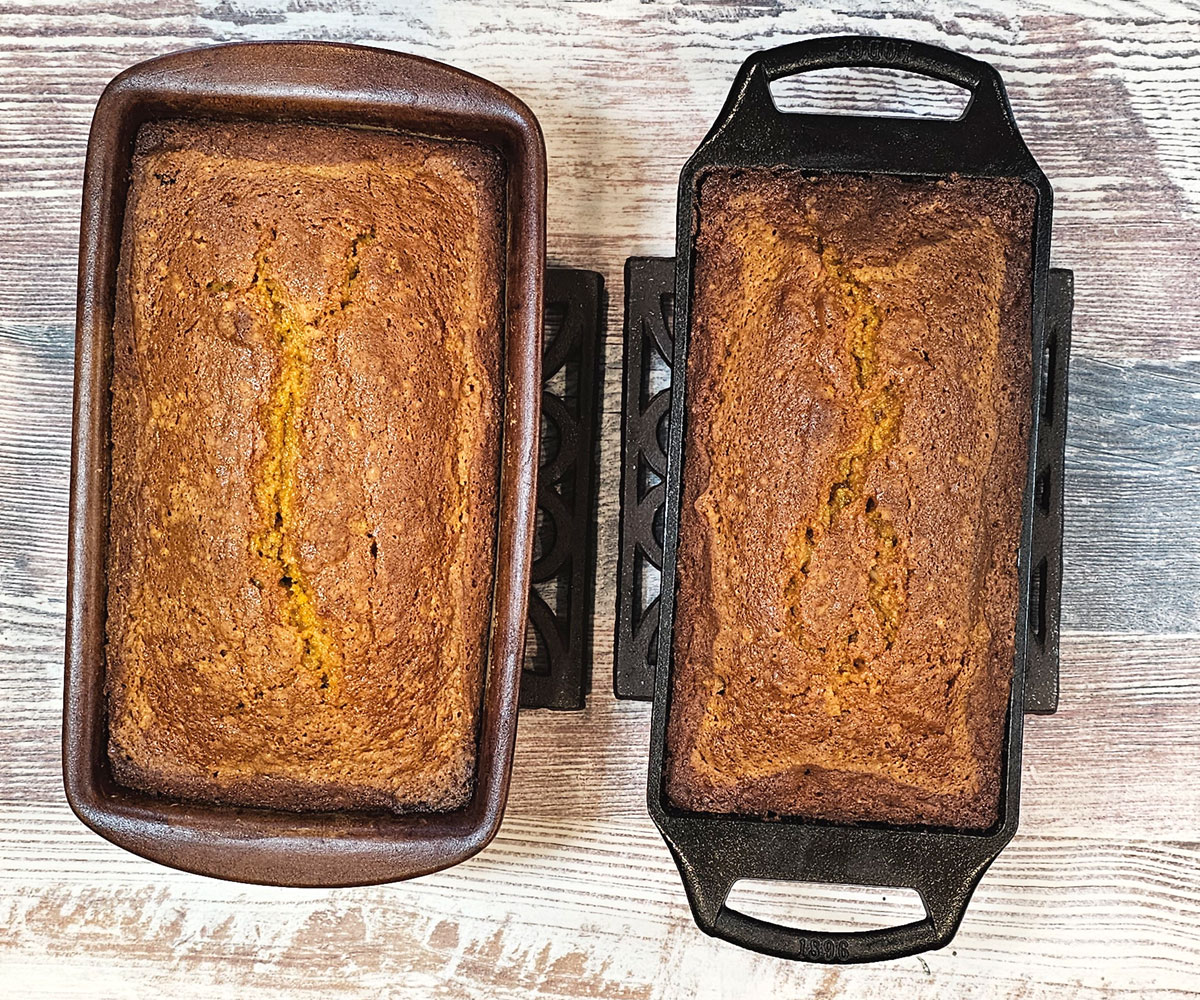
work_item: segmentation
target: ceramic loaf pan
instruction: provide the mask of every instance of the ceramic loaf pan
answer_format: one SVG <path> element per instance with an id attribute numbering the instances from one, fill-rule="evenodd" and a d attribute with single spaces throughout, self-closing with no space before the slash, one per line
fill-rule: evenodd
<path id="1" fill-rule="evenodd" d="M 506 801 L 515 735 L 535 520 L 545 238 L 545 150 L 539 126 L 529 109 L 507 91 L 467 73 L 418 57 L 364 47 L 314 43 L 248 43 L 181 52 L 137 65 L 114 79 L 100 99 L 91 130 L 85 172 L 80 251 L 69 544 L 63 765 L 67 799 L 84 823 L 115 844 L 163 864 L 206 875 L 265 884 L 316 886 L 369 884 L 413 877 L 458 863 L 486 846 L 499 826 Z M 110 474 L 109 384 L 119 246 L 133 144 L 139 127 L 149 120 L 180 117 L 280 122 L 289 120 L 390 129 L 479 141 L 501 151 L 507 173 L 504 332 L 503 424 L 492 616 L 473 796 L 465 807 L 454 812 L 398 815 L 365 812 L 299 813 L 178 802 L 124 788 L 113 781 L 108 759 L 104 700 L 107 536 Z"/>
<path id="2" fill-rule="evenodd" d="M 665 509 L 648 791 L 648 808 L 678 865 L 695 918 L 704 931 L 749 948 L 782 957 L 830 962 L 856 962 L 894 958 L 945 945 L 955 933 L 977 881 L 1017 829 L 1023 712 L 1053 710 L 1056 694 L 1025 682 L 1040 664 L 1057 663 L 1057 624 L 1042 613 L 1051 587 L 1056 600 L 1061 551 L 1050 548 L 1061 535 L 1061 468 L 1068 327 L 1047 337 L 1052 189 L 1018 134 L 999 74 L 987 64 L 929 45 L 872 37 L 836 37 L 800 42 L 752 55 L 741 68 L 716 123 L 683 169 L 679 184 L 674 282 L 674 333 L 665 483 Z M 687 413 L 685 402 L 694 260 L 695 194 L 698 180 L 708 169 L 782 166 L 809 172 L 936 179 L 951 176 L 1019 179 L 1037 192 L 1032 244 L 1032 376 L 1031 421 L 1018 562 L 1019 594 L 1010 698 L 1005 727 L 999 818 L 992 828 L 979 832 L 866 823 L 856 824 L 694 813 L 672 806 L 664 789 L 667 728 L 672 687 L 678 540 Z M 970 105 L 958 120 L 783 113 L 776 108 L 768 86 L 774 80 L 813 69 L 866 66 L 894 68 L 947 81 L 971 91 Z M 926 905 L 926 918 L 906 925 L 859 932 L 812 932 L 755 919 L 725 905 L 731 888 L 741 878 L 913 887 Z M 1055 301 L 1070 301 L 1070 281 L 1055 277 Z"/>

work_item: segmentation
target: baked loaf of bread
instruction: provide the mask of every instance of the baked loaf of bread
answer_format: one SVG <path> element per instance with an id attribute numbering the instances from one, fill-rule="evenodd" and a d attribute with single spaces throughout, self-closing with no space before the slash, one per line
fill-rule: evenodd
<path id="1" fill-rule="evenodd" d="M 490 605 L 496 512 L 503 270 L 503 166 L 497 152 L 475 144 L 326 126 L 165 122 L 145 126 L 137 139 L 123 233 L 113 342 L 111 507 L 108 562 L 107 679 L 110 760 L 120 783 L 176 797 L 288 809 L 447 810 L 465 803 L 472 787 Z"/>
<path id="2" fill-rule="evenodd" d="M 667 793 L 686 810 L 979 829 L 996 821 L 1014 646 L 1018 549 L 1030 419 L 1032 188 L 1003 180 L 906 181 L 892 178 L 806 177 L 796 170 L 710 172 L 699 186 L 672 696 L 668 734 Z"/>

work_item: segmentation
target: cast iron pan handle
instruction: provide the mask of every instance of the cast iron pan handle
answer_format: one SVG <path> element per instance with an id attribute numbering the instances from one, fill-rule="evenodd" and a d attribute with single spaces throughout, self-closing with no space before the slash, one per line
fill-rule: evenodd
<path id="1" fill-rule="evenodd" d="M 711 934 L 737 945 L 787 959 L 835 963 L 858 963 L 895 959 L 941 947 L 952 938 L 962 915 L 962 911 L 935 909 L 922 893 L 927 913 L 924 919 L 897 926 L 860 931 L 808 931 L 767 922 L 722 905 L 711 928 Z"/>
<path id="2" fill-rule="evenodd" d="M 848 67 L 862 67 L 895 69 L 942 80 L 968 90 L 972 98 L 960 119 L 937 121 L 940 126 L 1000 126 L 1015 130 L 1000 76 L 990 65 L 943 48 L 909 40 L 870 36 L 838 36 L 799 41 L 752 54 L 743 64 L 734 83 L 724 117 L 730 117 L 739 108 L 790 116 L 803 114 L 779 111 L 770 93 L 769 84 L 778 79 L 814 70 Z"/>
<path id="3" fill-rule="evenodd" d="M 851 870 L 825 871 L 822 864 L 832 845 L 823 848 L 815 844 L 795 857 L 805 869 L 813 866 L 806 879 L 796 871 L 779 871 L 776 859 L 743 855 L 736 872 L 717 861 L 715 865 L 706 863 L 703 849 L 686 860 L 675 853 L 698 925 L 709 934 L 746 948 L 782 958 L 829 963 L 858 963 L 894 959 L 945 946 L 951 940 L 964 915 L 975 886 L 992 857 L 969 852 L 952 858 L 933 851 L 898 869 L 892 868 L 895 878 L 887 880 L 891 887 L 916 889 L 926 910 L 925 918 L 901 925 L 860 931 L 812 931 L 780 925 L 741 913 L 727 905 L 728 894 L 739 877 L 755 877 L 854 884 L 876 865 L 868 861 L 860 873 L 854 860 L 850 862 Z M 845 847 L 832 853 L 845 854 Z"/>

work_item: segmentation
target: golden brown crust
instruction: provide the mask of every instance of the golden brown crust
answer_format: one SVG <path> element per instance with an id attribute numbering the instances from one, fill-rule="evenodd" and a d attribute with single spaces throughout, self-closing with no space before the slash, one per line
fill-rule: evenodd
<path id="1" fill-rule="evenodd" d="M 490 605 L 497 487 L 503 249 L 503 176 L 499 154 L 478 145 L 325 126 L 166 122 L 142 128 L 134 159 L 122 246 L 114 340 L 107 670 L 111 762 L 118 780 L 149 791 L 221 802 L 295 809 L 378 807 L 400 810 L 456 808 L 471 794 Z"/>
<path id="2" fill-rule="evenodd" d="M 1014 181 L 956 179 L 932 183 L 750 169 L 709 173 L 699 186 L 672 696 L 668 733 L 667 792 L 676 806 L 703 811 L 986 829 L 997 817 L 1003 739 L 1014 650 L 1016 567 L 1030 415 L 1030 285 L 1033 190 Z"/>

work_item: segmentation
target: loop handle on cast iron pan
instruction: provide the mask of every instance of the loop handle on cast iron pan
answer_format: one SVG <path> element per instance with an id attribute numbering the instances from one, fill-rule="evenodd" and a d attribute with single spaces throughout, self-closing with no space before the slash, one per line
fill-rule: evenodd
<path id="1" fill-rule="evenodd" d="M 940 934 L 931 918 L 899 926 L 866 931 L 829 932 L 805 931 L 763 921 L 723 906 L 712 929 L 714 935 L 739 946 L 787 959 L 835 963 L 855 963 L 895 959 L 937 948 L 946 943 L 953 934 L 954 923 L 944 934 Z"/>
<path id="2" fill-rule="evenodd" d="M 948 82 L 970 92 L 971 101 L 959 120 L 987 117 L 993 122 L 1004 117 L 1007 101 L 999 75 L 987 64 L 944 48 L 908 40 L 869 36 L 839 36 L 800 41 L 754 53 L 744 62 L 734 86 L 735 93 L 747 84 L 748 96 L 779 111 L 770 94 L 769 83 L 783 78 L 815 70 L 839 68 L 879 68 L 899 70 Z M 944 124 L 952 125 L 955 120 L 942 120 Z M 782 114 L 805 114 L 801 112 L 778 112 Z"/>
<path id="3" fill-rule="evenodd" d="M 864 829 L 850 831 L 831 828 L 813 832 L 805 844 L 792 844 L 782 852 L 769 833 L 748 837 L 735 837 L 737 844 L 691 843 L 692 850 L 680 851 L 680 842 L 671 844 L 698 924 L 709 934 L 756 951 L 788 959 L 833 963 L 855 963 L 893 959 L 941 947 L 949 943 L 964 915 L 975 886 L 998 849 L 995 845 L 963 843 L 950 850 L 932 840 L 922 843 L 919 834 L 902 846 L 891 844 L 883 831 Z M 813 931 L 776 924 L 745 914 L 726 905 L 733 884 L 743 878 L 916 889 L 926 910 L 924 918 L 910 923 L 861 931 Z"/>
<path id="4" fill-rule="evenodd" d="M 746 152 L 757 146 L 792 145 L 798 131 L 819 126 L 824 130 L 812 136 L 806 160 L 832 143 L 851 145 L 840 152 L 848 169 L 855 169 L 854 159 L 861 154 L 869 160 L 862 169 L 874 169 L 876 156 L 885 151 L 892 166 L 902 166 L 904 144 L 912 141 L 943 143 L 969 169 L 973 157 L 981 157 L 981 165 L 994 162 L 998 154 L 1025 153 L 999 74 L 990 65 L 943 48 L 909 40 L 867 36 L 836 36 L 800 41 L 751 54 L 741 66 L 726 103 L 709 138 L 724 134 Z M 903 71 L 948 82 L 970 92 L 969 105 L 958 119 L 940 119 L 917 115 L 901 116 L 836 115 L 779 110 L 770 93 L 770 82 L 809 71 L 835 68 L 883 68 Z M 777 139 L 760 135 L 764 128 L 780 134 Z M 824 129 L 836 129 L 836 138 L 826 135 Z M 865 144 L 860 152 L 855 150 L 858 142 Z"/>
<path id="5" fill-rule="evenodd" d="M 743 947 L 787 959 L 834 963 L 858 963 L 895 959 L 942 947 L 952 938 L 965 910 L 965 900 L 962 909 L 934 910 L 931 903 L 921 894 L 928 911 L 924 919 L 901 925 L 861 931 L 808 931 L 765 921 L 742 913 L 723 904 L 709 930 L 713 935 Z"/>

